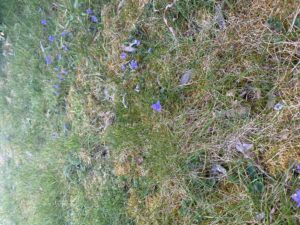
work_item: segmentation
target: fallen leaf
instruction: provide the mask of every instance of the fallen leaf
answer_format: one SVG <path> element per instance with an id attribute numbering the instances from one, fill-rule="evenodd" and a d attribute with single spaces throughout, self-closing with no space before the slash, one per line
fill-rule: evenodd
<path id="1" fill-rule="evenodd" d="M 225 168 L 218 164 L 214 164 L 216 165 L 213 165 L 211 169 L 211 173 L 212 177 L 216 178 L 227 177 L 227 172 Z"/>
<path id="2" fill-rule="evenodd" d="M 193 75 L 193 71 L 191 70 L 189 70 L 185 72 L 182 76 L 180 80 L 180 85 L 187 85 L 191 79 L 192 75 Z"/>
<path id="3" fill-rule="evenodd" d="M 237 141 L 235 146 L 237 151 L 244 154 L 246 153 L 253 148 L 253 144 L 243 143 L 239 140 Z"/>
<path id="4" fill-rule="evenodd" d="M 131 53 L 135 53 L 137 50 L 137 49 L 131 46 L 125 46 L 123 45 L 122 47 L 123 51 Z"/>

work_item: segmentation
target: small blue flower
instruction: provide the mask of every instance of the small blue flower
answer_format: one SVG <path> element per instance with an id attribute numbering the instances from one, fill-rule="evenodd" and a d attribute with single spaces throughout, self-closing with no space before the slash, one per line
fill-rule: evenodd
<path id="1" fill-rule="evenodd" d="M 68 34 L 68 32 L 67 31 L 63 31 L 61 34 L 62 37 L 66 37 Z"/>
<path id="2" fill-rule="evenodd" d="M 55 72 L 56 71 L 59 71 L 59 68 L 58 67 L 54 67 Z"/>
<path id="3" fill-rule="evenodd" d="M 58 84 L 54 84 L 52 87 L 55 89 L 60 89 L 60 85 Z"/>
<path id="4" fill-rule="evenodd" d="M 299 163 L 296 167 L 296 171 L 300 174 L 300 165 Z"/>
<path id="5" fill-rule="evenodd" d="M 68 51 L 69 50 L 67 46 L 65 45 L 63 45 L 62 48 L 64 51 Z"/>
<path id="6" fill-rule="evenodd" d="M 298 189 L 295 194 L 294 194 L 291 196 L 293 200 L 297 203 L 297 207 L 300 207 L 300 189 Z"/>
<path id="7" fill-rule="evenodd" d="M 45 58 L 46 65 L 48 65 L 52 64 L 52 59 L 51 55 L 47 55 Z"/>
<path id="8" fill-rule="evenodd" d="M 122 52 L 120 56 L 121 59 L 125 60 L 127 58 L 127 54 L 124 52 Z"/>
<path id="9" fill-rule="evenodd" d="M 274 110 L 279 111 L 283 109 L 284 107 L 285 106 L 281 103 L 277 103 L 274 107 Z"/>
<path id="10" fill-rule="evenodd" d="M 138 46 L 142 43 L 140 42 L 142 41 L 135 39 L 132 44 Z"/>
<path id="11" fill-rule="evenodd" d="M 130 66 L 132 70 L 134 70 L 138 68 L 138 64 L 136 60 L 131 60 L 130 62 Z"/>
<path id="12" fill-rule="evenodd" d="M 127 64 L 122 64 L 121 66 L 121 70 L 124 71 L 126 70 L 127 66 Z"/>
<path id="13" fill-rule="evenodd" d="M 96 16 L 92 15 L 93 16 L 90 16 L 91 21 L 94 23 L 98 23 L 98 18 Z"/>
<path id="14" fill-rule="evenodd" d="M 60 74 L 56 74 L 57 78 L 61 81 L 64 79 L 62 75 Z"/>
<path id="15" fill-rule="evenodd" d="M 48 39 L 51 43 L 52 42 L 55 40 L 55 37 L 52 35 L 49 35 Z"/>
<path id="16" fill-rule="evenodd" d="M 88 15 L 92 15 L 93 14 L 93 10 L 89 8 L 89 9 L 86 10 L 86 12 Z"/>
<path id="17" fill-rule="evenodd" d="M 152 104 L 152 106 L 151 106 L 153 110 L 158 111 L 156 112 L 161 112 L 162 111 L 162 107 L 160 103 L 160 101 L 155 102 L 157 103 Z"/>
<path id="18" fill-rule="evenodd" d="M 62 56 L 59 52 L 57 55 L 57 59 L 58 61 L 62 59 Z"/>
<path id="19" fill-rule="evenodd" d="M 47 26 L 47 21 L 44 19 L 42 19 L 41 22 L 41 24 L 45 26 L 46 24 Z"/>

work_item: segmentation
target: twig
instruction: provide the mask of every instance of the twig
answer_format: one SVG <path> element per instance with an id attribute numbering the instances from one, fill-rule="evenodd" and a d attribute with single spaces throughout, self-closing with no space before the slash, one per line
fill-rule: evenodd
<path id="1" fill-rule="evenodd" d="M 297 11 L 294 16 L 292 23 L 288 31 L 289 32 L 291 32 L 292 31 L 296 21 L 298 14 L 299 16 L 300 11 L 300 7 L 298 7 Z"/>
<path id="2" fill-rule="evenodd" d="M 169 26 L 168 21 L 166 17 L 166 15 L 167 11 L 171 8 L 176 4 L 177 0 L 173 0 L 173 2 L 167 5 L 164 11 L 163 19 L 170 32 L 171 32 L 175 40 L 177 40 L 175 32 L 173 28 L 174 27 Z"/>

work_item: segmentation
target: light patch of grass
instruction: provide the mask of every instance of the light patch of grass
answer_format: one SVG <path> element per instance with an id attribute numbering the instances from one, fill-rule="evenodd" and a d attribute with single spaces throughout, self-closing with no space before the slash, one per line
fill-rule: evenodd
<path id="1" fill-rule="evenodd" d="M 56 5 L 45 1 L 45 5 L 39 12 L 40 1 L 23 1 L 22 9 L 12 21 L 7 21 L 9 34 L 14 45 L 15 56 L 9 59 L 8 69 L 1 84 L 1 111 L 5 116 L 1 123 L 3 140 L 12 144 L 3 176 L 1 219 L 9 224 L 218 224 L 297 224 L 299 220 L 295 206 L 290 197 L 299 185 L 298 174 L 294 173 L 294 166 L 299 163 L 298 132 L 299 84 L 297 76 L 298 67 L 297 38 L 299 30 L 296 26 L 289 30 L 297 5 L 295 1 L 224 1 L 222 7 L 227 29 L 221 30 L 215 18 L 216 1 L 180 0 L 165 12 L 168 1 L 125 1 L 122 8 L 118 9 L 119 1 L 75 1 L 59 0 Z M 40 39 L 46 40 L 49 33 L 59 35 L 62 30 L 68 30 L 72 35 L 65 40 L 59 39 L 58 48 L 54 46 L 47 48 L 53 54 L 57 53 L 62 42 L 68 44 L 69 48 L 58 65 L 70 72 L 63 84 L 59 97 L 52 96 L 55 71 L 42 63 L 44 56 L 40 49 Z M 125 61 L 120 58 L 123 46 L 134 39 L 139 39 L 142 43 L 136 54 L 130 54 Z M 250 154 L 244 156 L 236 151 L 235 144 L 238 139 L 255 144 Z M 191 82 L 183 87 L 179 85 L 180 77 L 191 68 L 193 72 Z M 228 172 L 223 178 L 213 176 L 212 167 L 218 163 Z M 137 60 L 139 69 L 122 71 L 121 65 L 133 59 Z M 84 11 L 90 7 L 101 22 L 93 25 Z M 158 100 L 162 103 L 163 112 L 157 113 L 151 109 L 151 105 Z M 36 24 L 44 17 L 49 20 L 49 31 Z M 272 108 L 276 102 L 284 102 L 284 108 L 277 112 Z M 176 38 L 170 33 L 163 16 L 173 28 Z M 257 214 L 265 214 L 263 221 L 258 221 Z M 14 12 L 16 7 L 11 3 L 9 12 Z M 135 90 L 138 84 L 140 91 Z"/>

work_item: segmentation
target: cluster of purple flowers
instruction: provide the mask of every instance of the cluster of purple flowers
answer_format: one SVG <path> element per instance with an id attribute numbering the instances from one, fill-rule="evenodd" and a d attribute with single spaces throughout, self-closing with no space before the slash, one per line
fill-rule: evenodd
<path id="1" fill-rule="evenodd" d="M 56 76 L 58 79 L 56 83 L 52 85 L 52 86 L 54 90 L 53 94 L 57 96 L 60 95 L 61 85 L 64 79 L 64 76 L 69 72 L 65 71 L 67 70 L 59 69 L 59 67 L 54 67 L 54 70 L 58 72 L 56 75 Z M 61 61 L 63 57 L 62 53 L 58 52 L 56 55 L 56 57 L 52 57 L 52 56 L 49 52 L 45 57 L 45 62 L 47 66 L 49 66 L 55 63 L 59 63 L 60 59 Z M 49 35 L 48 38 L 49 44 L 55 42 L 56 38 L 54 35 Z M 61 33 L 61 37 L 64 38 L 66 38 L 69 34 L 69 32 L 65 30 L 64 29 Z M 61 48 L 64 52 L 68 51 L 69 50 L 66 44 L 63 44 Z M 46 19 L 43 19 L 42 18 L 41 23 L 43 26 L 47 26 L 48 23 Z M 55 60 L 56 58 L 56 62 Z"/>
<path id="2" fill-rule="evenodd" d="M 137 39 L 135 39 L 128 45 L 130 46 L 125 47 L 123 52 L 119 55 L 122 60 L 126 60 L 128 56 L 128 55 L 125 51 L 132 53 L 136 51 L 136 47 L 140 46 L 141 45 L 141 41 Z M 128 65 L 131 70 L 136 70 L 138 67 L 138 62 L 134 59 L 131 60 L 121 65 L 122 72 L 123 71 L 125 71 L 128 67 Z M 162 113 L 162 107 L 160 102 L 158 99 L 158 101 L 152 104 L 151 108 L 155 111 L 160 113 L 161 111 Z M 153 51 L 150 47 L 147 52 L 150 53 Z"/>
<path id="3" fill-rule="evenodd" d="M 89 9 L 86 10 L 86 14 L 89 15 L 89 20 L 90 18 L 91 22 L 96 23 L 98 23 L 98 19 L 94 14 L 93 10 L 89 8 Z"/>
<path id="4" fill-rule="evenodd" d="M 121 65 L 121 69 L 124 71 L 126 70 L 128 66 L 129 66 L 131 70 L 136 70 L 138 67 L 138 62 L 134 59 L 131 60 Z M 141 41 L 136 39 L 131 43 L 130 43 L 129 47 L 132 48 L 137 47 L 141 45 Z M 122 60 L 126 60 L 128 56 L 128 55 L 125 51 L 121 53 L 120 57 Z M 131 52 L 135 52 L 133 51 L 128 51 Z"/>

